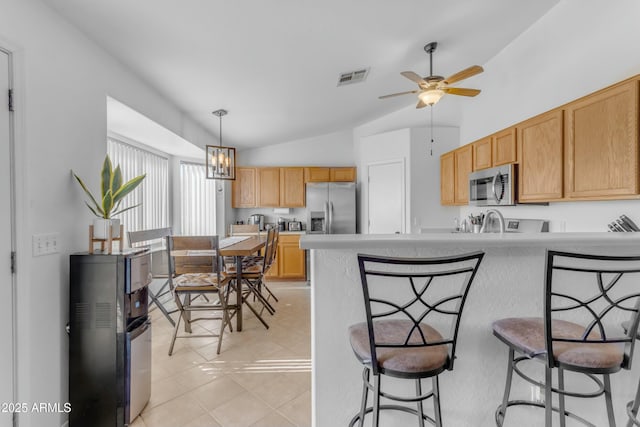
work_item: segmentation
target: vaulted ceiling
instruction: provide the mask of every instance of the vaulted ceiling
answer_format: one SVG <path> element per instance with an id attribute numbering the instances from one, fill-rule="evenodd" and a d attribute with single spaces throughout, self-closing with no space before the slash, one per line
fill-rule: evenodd
<path id="1" fill-rule="evenodd" d="M 437 0 L 225 0 L 42 0 L 214 134 L 218 135 L 218 119 L 210 113 L 222 107 L 230 112 L 223 122 L 223 142 L 243 148 L 262 146 L 315 136 L 350 128 L 414 104 L 416 100 L 414 95 L 378 100 L 379 95 L 415 89 L 415 84 L 400 75 L 401 71 L 410 70 L 428 76 L 428 58 L 422 47 L 427 43 L 436 40 L 439 44 L 434 56 L 434 73 L 446 76 L 474 64 L 483 65 L 555 5 L 560 0 L 459 0 L 455 1 Z M 369 74 L 365 82 L 337 87 L 340 73 L 369 67 Z M 473 98 L 447 96 L 433 108 L 456 112 L 457 103 L 473 102 Z M 437 119 L 454 126 L 457 119 L 454 114 Z M 472 77 L 459 86 L 474 87 Z M 478 96 L 492 96 L 483 92 Z"/>

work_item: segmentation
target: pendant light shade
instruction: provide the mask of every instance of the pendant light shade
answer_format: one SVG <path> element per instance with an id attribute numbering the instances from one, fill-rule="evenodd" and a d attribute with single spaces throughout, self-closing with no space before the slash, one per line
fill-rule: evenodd
<path id="1" fill-rule="evenodd" d="M 235 148 L 222 146 L 222 117 L 228 113 L 225 109 L 221 109 L 213 112 L 213 114 L 219 117 L 219 146 L 207 145 L 206 148 L 206 179 L 235 180 L 236 158 Z"/>

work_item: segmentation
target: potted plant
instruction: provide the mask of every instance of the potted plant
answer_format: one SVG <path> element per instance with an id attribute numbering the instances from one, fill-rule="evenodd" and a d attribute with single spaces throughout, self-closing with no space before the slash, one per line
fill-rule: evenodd
<path id="1" fill-rule="evenodd" d="M 107 239 L 109 234 L 109 227 L 112 227 L 112 237 L 119 237 L 120 226 L 119 219 L 113 219 L 112 216 L 116 215 L 138 206 L 136 205 L 120 209 L 123 199 L 141 183 L 147 174 L 140 175 L 123 184 L 121 169 L 119 165 L 114 170 L 109 155 L 106 155 L 101 172 L 101 191 L 100 204 L 88 189 L 80 177 L 73 173 L 74 176 L 82 188 L 89 198 L 91 203 L 85 201 L 85 203 L 90 210 L 97 218 L 93 220 L 94 230 L 94 238 L 99 239 Z"/>

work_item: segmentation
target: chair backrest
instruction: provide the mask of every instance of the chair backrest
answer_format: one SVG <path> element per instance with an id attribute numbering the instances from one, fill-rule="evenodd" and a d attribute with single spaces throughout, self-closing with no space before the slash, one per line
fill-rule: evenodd
<path id="1" fill-rule="evenodd" d="M 272 265 L 276 255 L 278 242 L 279 231 L 274 228 L 270 228 L 267 232 L 267 241 L 265 247 L 263 267 L 263 272 L 266 272 Z"/>
<path id="2" fill-rule="evenodd" d="M 457 256 L 434 258 L 399 258 L 358 254 L 358 259 L 363 290 L 372 359 L 372 369 L 377 376 L 379 368 L 376 349 L 392 347 L 396 348 L 437 346 L 446 345 L 449 357 L 445 369 L 453 369 L 459 325 L 462 312 L 470 286 L 475 276 L 484 254 L 482 251 Z M 374 323 L 380 320 L 403 320 L 407 325 L 406 335 L 399 336 L 396 342 L 377 342 L 374 332 Z M 424 334 L 425 328 L 420 326 L 426 324 L 438 331 L 442 338 L 435 340 L 428 340 Z"/>
<path id="3" fill-rule="evenodd" d="M 545 337 L 548 363 L 551 368 L 557 366 L 558 362 L 554 356 L 554 346 L 560 343 L 589 343 L 595 345 L 609 345 L 617 343 L 625 348 L 621 368 L 630 368 L 640 315 L 640 256 L 609 256 L 581 254 L 555 251 L 547 250 L 545 289 Z M 570 322 L 578 327 L 569 332 L 564 328 L 562 334 L 554 335 L 552 322 Z M 629 326 L 625 332 L 620 326 L 621 321 L 627 321 Z"/>
<path id="4" fill-rule="evenodd" d="M 255 234 L 260 234 L 259 225 L 257 224 L 230 224 L 230 235 Z"/>
<path id="5" fill-rule="evenodd" d="M 160 228 L 138 231 L 132 231 L 128 232 L 128 237 L 129 245 L 133 248 L 138 248 L 142 247 L 146 248 L 150 251 L 152 276 L 156 278 L 159 277 L 167 277 L 169 274 L 169 259 L 168 248 L 166 244 L 166 238 L 172 234 L 171 228 Z"/>
<path id="6" fill-rule="evenodd" d="M 168 246 L 171 251 L 211 251 L 213 254 L 201 255 L 178 256 L 172 255 L 170 259 L 170 265 L 172 276 L 190 273 L 215 273 L 220 274 L 222 263 L 219 253 L 219 245 L 218 236 L 168 236 Z"/>

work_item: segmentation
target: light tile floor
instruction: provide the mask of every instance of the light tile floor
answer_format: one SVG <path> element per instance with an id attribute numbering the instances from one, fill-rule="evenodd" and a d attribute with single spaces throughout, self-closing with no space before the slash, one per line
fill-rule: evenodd
<path id="1" fill-rule="evenodd" d="M 244 309 L 244 327 L 242 332 L 235 332 L 231 333 L 225 330 L 221 354 L 216 355 L 217 337 L 177 339 L 172 357 L 167 354 L 173 328 L 157 309 L 152 312 L 153 337 L 152 362 L 152 389 L 150 401 L 141 414 L 130 426 L 137 427 L 310 427 L 311 421 L 310 298 L 310 287 L 304 282 L 273 282 L 268 285 L 279 298 L 274 316 L 263 314 L 270 327 L 267 331 L 248 309 Z M 213 321 L 196 322 L 193 334 L 218 331 L 219 322 Z"/>

